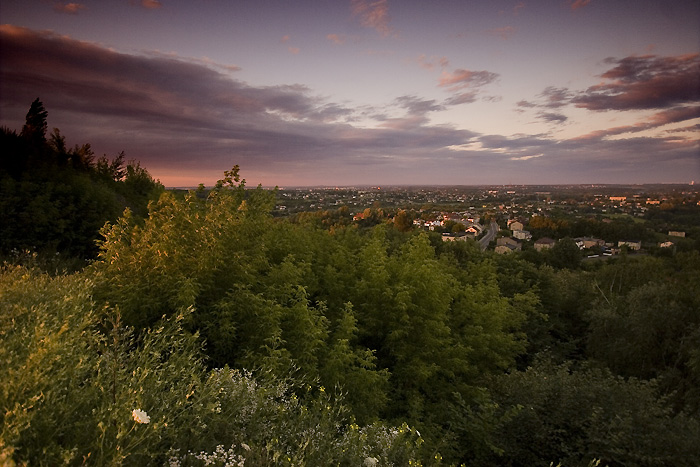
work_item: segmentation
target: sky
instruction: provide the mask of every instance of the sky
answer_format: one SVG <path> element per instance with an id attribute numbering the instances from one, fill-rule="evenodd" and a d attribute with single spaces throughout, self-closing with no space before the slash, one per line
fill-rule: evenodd
<path id="1" fill-rule="evenodd" d="M 38 96 L 48 112 L 48 129 L 58 127 L 70 146 L 90 143 L 97 156 L 115 157 L 122 150 L 168 187 L 211 186 L 236 164 L 250 186 L 465 185 L 528 184 L 673 183 L 700 182 L 700 3 L 695 0 L 491 0 L 255 0 L 84 0 L 77 2 L 46 0 L 3 0 L 0 6 L 0 125 L 20 131 L 31 102 Z"/>

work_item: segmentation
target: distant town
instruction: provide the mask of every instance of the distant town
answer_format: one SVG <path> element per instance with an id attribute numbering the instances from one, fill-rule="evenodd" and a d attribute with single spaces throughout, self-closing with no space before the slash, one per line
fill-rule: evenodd
<path id="1" fill-rule="evenodd" d="M 572 239 L 588 259 L 617 255 L 622 251 L 637 253 L 680 247 L 693 249 L 700 236 L 700 187 L 693 183 L 684 185 L 592 185 L 404 187 L 392 186 L 350 187 L 278 188 L 275 217 L 307 216 L 312 213 L 319 217 L 340 216 L 361 225 L 380 221 L 410 223 L 410 228 L 439 233 L 444 241 L 478 240 L 483 250 L 488 248 L 504 254 L 531 249 L 541 251 L 550 248 L 563 238 Z"/>

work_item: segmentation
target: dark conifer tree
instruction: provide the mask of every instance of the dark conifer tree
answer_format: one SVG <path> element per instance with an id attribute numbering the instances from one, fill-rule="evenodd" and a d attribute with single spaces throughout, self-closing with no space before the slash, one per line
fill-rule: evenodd
<path id="1" fill-rule="evenodd" d="M 26 117 L 26 121 L 21 131 L 21 136 L 37 143 L 46 143 L 47 121 L 48 113 L 39 98 L 37 97 L 32 103 Z"/>

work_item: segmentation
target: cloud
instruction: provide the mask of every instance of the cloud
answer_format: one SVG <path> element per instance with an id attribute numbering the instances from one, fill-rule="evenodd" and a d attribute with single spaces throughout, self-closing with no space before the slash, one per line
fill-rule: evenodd
<path id="1" fill-rule="evenodd" d="M 525 8 L 526 6 L 525 2 L 520 2 L 514 6 L 513 11 L 514 14 L 517 15 L 521 9 Z"/>
<path id="2" fill-rule="evenodd" d="M 85 5 L 78 3 L 67 3 L 59 2 L 54 4 L 54 11 L 59 12 L 57 13 L 71 14 L 75 15 L 79 13 L 79 11 L 85 9 L 86 7 Z"/>
<path id="3" fill-rule="evenodd" d="M 341 45 L 345 43 L 346 39 L 347 38 L 343 35 L 333 34 L 327 34 L 326 38 L 331 41 L 335 44 L 337 45 Z"/>
<path id="4" fill-rule="evenodd" d="M 567 88 L 560 88 L 552 86 L 547 86 L 539 96 L 545 100 L 545 102 L 539 105 L 548 108 L 559 108 L 569 104 L 572 95 Z"/>
<path id="5" fill-rule="evenodd" d="M 289 48 L 288 46 L 288 51 L 292 54 L 296 55 L 299 54 L 301 48 L 295 47 L 290 46 Z"/>
<path id="6" fill-rule="evenodd" d="M 684 103 L 700 102 L 700 53 L 680 56 L 660 57 L 652 55 L 627 57 L 619 60 L 612 58 L 606 59 L 605 63 L 617 65 L 601 75 L 606 82 L 591 87 L 571 101 L 578 107 L 596 111 L 605 110 L 660 109 Z"/>
<path id="7" fill-rule="evenodd" d="M 518 107 L 523 108 L 530 108 L 537 107 L 537 104 L 530 102 L 526 100 L 521 100 L 516 103 L 517 108 Z"/>
<path id="8" fill-rule="evenodd" d="M 472 71 L 464 69 L 458 69 L 453 72 L 443 71 L 440 78 L 439 83 L 439 87 L 446 87 L 452 90 L 462 89 L 467 87 L 476 88 L 484 86 L 491 83 L 500 77 L 497 73 L 486 71 Z"/>
<path id="9" fill-rule="evenodd" d="M 410 114 L 417 115 L 422 115 L 430 112 L 444 110 L 443 106 L 439 104 L 434 100 L 421 99 L 415 96 L 400 96 L 394 100 L 401 107 L 407 109 Z"/>
<path id="10" fill-rule="evenodd" d="M 284 35 L 280 40 L 281 43 L 286 43 L 290 41 L 290 36 L 288 35 Z"/>
<path id="11" fill-rule="evenodd" d="M 141 0 L 140 4 L 143 8 L 150 9 L 158 9 L 162 7 L 162 3 L 158 0 Z"/>
<path id="12" fill-rule="evenodd" d="M 555 123 L 563 123 L 569 119 L 564 114 L 545 112 L 539 112 L 538 117 L 548 122 Z"/>
<path id="13" fill-rule="evenodd" d="M 506 27 L 495 28 L 487 31 L 492 35 L 499 37 L 504 40 L 508 39 L 515 33 L 516 29 L 511 26 L 504 26 Z"/>
<path id="14" fill-rule="evenodd" d="M 658 137 L 632 137 L 619 140 L 600 135 L 586 139 L 557 140 L 547 135 L 485 135 L 447 125 L 431 125 L 427 117 L 452 105 L 469 102 L 478 97 L 479 88 L 456 91 L 443 101 L 405 94 L 381 106 L 354 108 L 316 96 L 311 88 L 298 84 L 259 86 L 244 82 L 204 59 L 191 60 L 171 55 L 149 53 L 127 54 L 55 34 L 6 25 L 0 27 L 0 90 L 3 104 L 0 125 L 20 129 L 31 101 L 40 96 L 49 113 L 49 126 L 60 128 L 71 144 L 90 142 L 96 153 L 114 155 L 123 150 L 169 186 L 212 184 L 235 163 L 240 165 L 247 180 L 269 184 L 348 184 L 397 183 L 449 184 L 516 183 L 624 183 L 681 181 L 698 170 L 696 133 L 663 133 Z M 699 105 L 685 104 L 662 110 L 639 124 L 681 123 L 697 117 Z M 485 81 L 474 76 L 473 83 Z"/>
<path id="15" fill-rule="evenodd" d="M 575 138 L 577 140 L 582 140 L 603 139 L 607 137 L 630 133 L 639 132 L 656 128 L 669 124 L 700 118 L 700 105 L 685 107 L 679 107 L 659 112 L 653 115 L 648 119 L 633 125 L 620 126 L 602 130 L 595 131 Z M 683 131 L 682 129 L 677 131 Z"/>
<path id="16" fill-rule="evenodd" d="M 574 0 L 570 5 L 572 10 L 577 10 L 586 6 L 590 4 L 591 0 Z"/>
<path id="17" fill-rule="evenodd" d="M 373 1 L 367 0 L 351 0 L 351 6 L 353 15 L 359 17 L 360 23 L 363 27 L 374 29 L 384 37 L 394 34 L 395 30 L 389 26 L 390 19 L 388 11 L 388 4 L 387 0 L 377 0 Z"/>
<path id="18" fill-rule="evenodd" d="M 540 157 L 541 157 L 545 154 L 538 154 L 534 155 L 530 155 L 517 157 L 512 157 L 508 158 L 511 160 L 518 161 L 524 161 L 537 158 Z"/>
<path id="19" fill-rule="evenodd" d="M 454 95 L 444 101 L 444 105 L 449 106 L 460 105 L 475 102 L 477 97 L 477 92 L 463 92 Z"/>
<path id="20" fill-rule="evenodd" d="M 450 145 L 466 144 L 476 133 L 447 126 L 430 126 L 425 115 L 443 108 L 437 101 L 404 95 L 392 103 L 407 111 L 407 116 L 397 119 L 388 118 L 377 128 L 354 127 L 348 123 L 358 116 L 358 110 L 311 95 L 311 90 L 302 85 L 254 86 L 235 79 L 200 60 L 194 62 L 160 54 L 129 55 L 55 34 L 6 25 L 0 27 L 0 92 L 3 96 L 2 124 L 12 127 L 21 126 L 29 104 L 39 95 L 49 112 L 50 125 L 60 127 L 64 134 L 79 137 L 81 142 L 91 142 L 97 152 L 115 154 L 122 149 L 156 174 L 172 172 L 176 166 L 183 172 L 210 170 L 210 181 L 237 162 L 245 169 L 279 173 L 283 178 L 310 165 L 335 172 L 351 161 L 359 166 L 383 165 L 389 160 L 406 161 L 405 170 L 420 170 L 419 162 L 443 152 Z"/>
<path id="21" fill-rule="evenodd" d="M 222 69 L 231 72 L 236 72 L 241 70 L 242 68 L 236 65 L 226 64 L 219 63 L 207 57 L 204 57 L 200 59 L 189 59 L 194 62 L 199 62 L 206 65 Z"/>

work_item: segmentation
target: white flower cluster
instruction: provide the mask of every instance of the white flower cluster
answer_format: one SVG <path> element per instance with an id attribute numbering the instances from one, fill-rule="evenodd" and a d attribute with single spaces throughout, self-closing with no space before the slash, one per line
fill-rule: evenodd
<path id="1" fill-rule="evenodd" d="M 218 445 L 214 451 L 210 453 L 203 451 L 197 454 L 189 452 L 183 457 L 179 458 L 176 454 L 178 450 L 171 451 L 171 456 L 168 463 L 169 467 L 181 467 L 183 461 L 188 464 L 191 463 L 191 457 L 203 462 L 203 466 L 218 465 L 225 467 L 243 467 L 245 464 L 245 457 L 235 452 L 236 446 L 235 444 L 226 450 L 223 445 Z M 241 443 L 241 447 L 246 451 L 251 451 L 250 446 L 245 443 Z M 186 458 L 190 457 L 189 462 Z"/>
<path id="2" fill-rule="evenodd" d="M 204 465 L 215 465 L 220 463 L 225 467 L 243 467 L 245 463 L 245 457 L 235 453 L 235 445 L 233 445 L 228 450 L 224 450 L 223 445 L 218 445 L 215 451 L 211 454 L 204 452 L 199 453 L 194 456 L 197 459 L 204 461 Z"/>
<path id="3" fill-rule="evenodd" d="M 147 424 L 150 422 L 150 418 L 146 412 L 142 410 L 138 409 L 133 409 L 132 414 L 133 419 L 138 423 L 141 424 Z"/>

